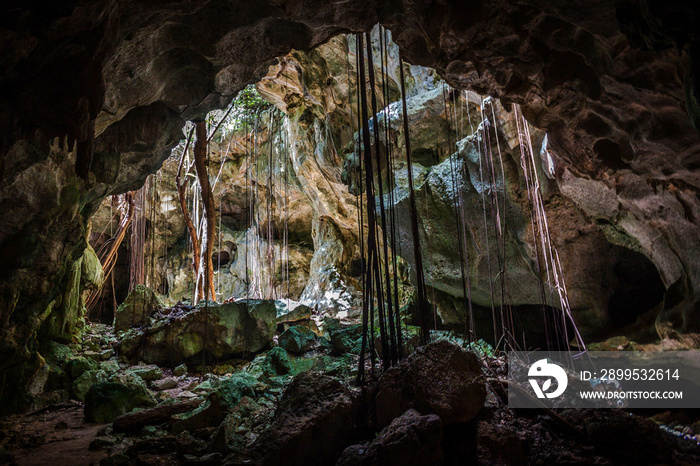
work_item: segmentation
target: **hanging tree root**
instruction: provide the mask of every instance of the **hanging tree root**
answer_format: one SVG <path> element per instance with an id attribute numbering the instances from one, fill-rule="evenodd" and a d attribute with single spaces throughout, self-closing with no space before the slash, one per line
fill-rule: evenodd
<path id="1" fill-rule="evenodd" d="M 176 185 L 178 193 L 178 197 L 183 217 L 189 233 L 193 249 L 192 265 L 195 277 L 198 276 L 200 253 L 200 248 L 199 239 L 193 222 L 188 209 L 186 199 L 186 191 L 189 179 L 186 172 L 184 182 L 182 182 L 182 171 L 188 149 L 190 145 L 194 129 L 190 130 L 186 144 L 181 156 L 176 177 Z M 200 297 L 204 294 L 200 283 L 198 286 L 197 293 Z"/>
<path id="2" fill-rule="evenodd" d="M 101 287 L 97 290 L 90 292 L 86 300 L 85 307 L 89 313 L 95 305 L 104 288 L 104 284 L 111 273 L 117 259 L 117 252 L 133 219 L 135 210 L 135 201 L 134 192 L 128 192 L 123 195 L 123 199 L 120 208 L 122 215 L 117 230 L 113 236 L 103 244 L 98 253 L 98 256 L 103 269 L 103 282 Z"/>

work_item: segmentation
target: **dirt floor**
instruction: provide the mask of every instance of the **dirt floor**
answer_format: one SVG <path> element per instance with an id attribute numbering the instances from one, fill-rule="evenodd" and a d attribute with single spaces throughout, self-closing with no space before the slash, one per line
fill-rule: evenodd
<path id="1" fill-rule="evenodd" d="M 85 424 L 82 405 L 76 402 L 26 415 L 7 418 L 0 425 L 0 443 L 14 459 L 14 464 L 30 466 L 96 465 L 107 456 L 104 450 L 90 449 L 90 444 L 95 440 L 104 424 Z M 6 460 L 13 461 L 7 456 Z"/>

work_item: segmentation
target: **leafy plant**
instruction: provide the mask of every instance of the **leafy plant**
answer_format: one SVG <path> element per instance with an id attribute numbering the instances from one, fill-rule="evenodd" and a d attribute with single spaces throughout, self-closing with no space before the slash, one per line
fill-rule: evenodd
<path id="1" fill-rule="evenodd" d="M 223 138 L 228 134 L 246 127 L 252 128 L 255 124 L 256 118 L 263 113 L 273 109 L 274 105 L 264 99 L 258 92 L 254 84 L 250 84 L 240 91 L 232 101 L 231 106 L 231 110 L 222 124 L 219 129 L 219 137 Z M 209 125 L 216 125 L 225 113 L 226 110 L 217 110 L 209 113 L 208 118 Z"/>

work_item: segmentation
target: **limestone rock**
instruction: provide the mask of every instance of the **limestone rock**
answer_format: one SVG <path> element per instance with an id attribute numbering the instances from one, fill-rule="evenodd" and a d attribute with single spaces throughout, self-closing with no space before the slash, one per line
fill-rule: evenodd
<path id="1" fill-rule="evenodd" d="M 186 364 L 182 364 L 176 367 L 175 366 L 174 372 L 173 370 L 174 375 L 179 377 L 184 375 L 188 373 L 188 369 Z"/>
<path id="2" fill-rule="evenodd" d="M 285 391 L 280 401 L 272 424 L 255 440 L 248 453 L 253 459 L 253 464 L 296 466 L 312 464 L 334 464 L 340 456 L 352 436 L 354 429 L 353 401 L 350 392 L 336 378 L 316 373 L 302 373 L 295 377 Z M 314 445 L 311 449 L 307 445 Z"/>
<path id="3" fill-rule="evenodd" d="M 74 396 L 80 401 L 84 401 L 87 393 L 94 384 L 106 381 L 108 378 L 107 372 L 100 370 L 91 370 L 83 373 L 74 381 L 72 387 Z"/>
<path id="4" fill-rule="evenodd" d="M 415 352 L 385 372 L 379 380 L 375 404 L 378 426 L 385 426 L 408 409 L 413 408 L 423 414 L 437 414 L 446 426 L 471 420 L 484 405 L 486 394 L 485 382 L 478 359 L 474 354 L 446 341 L 441 341 L 420 348 Z"/>
<path id="5" fill-rule="evenodd" d="M 342 326 L 337 320 L 328 319 L 324 320 L 324 325 L 330 339 L 332 345 L 335 350 L 340 353 L 348 353 L 359 354 L 361 348 L 362 328 L 360 324 L 346 326 Z"/>
<path id="6" fill-rule="evenodd" d="M 308 328 L 301 326 L 292 326 L 281 334 L 278 341 L 279 346 L 292 353 L 302 353 L 311 349 L 312 349 L 316 341 L 316 334 Z"/>
<path id="7" fill-rule="evenodd" d="M 171 431 L 175 433 L 186 431 L 193 432 L 198 429 L 206 427 L 215 427 L 223 421 L 227 413 L 245 397 L 255 397 L 254 387 L 258 383 L 251 375 L 243 373 L 237 373 L 223 380 L 209 396 L 206 402 L 191 412 L 173 416 L 171 423 Z"/>
<path id="8" fill-rule="evenodd" d="M 292 374 L 293 370 L 293 364 L 286 350 L 281 347 L 276 347 L 269 351 L 265 356 L 260 366 L 262 374 L 265 378 L 270 378 L 282 375 Z"/>
<path id="9" fill-rule="evenodd" d="M 128 369 L 128 372 L 138 377 L 147 382 L 151 382 L 160 379 L 162 376 L 162 370 L 158 366 L 154 365 L 144 365 L 140 366 L 133 366 Z"/>
<path id="10" fill-rule="evenodd" d="M 154 311 L 165 307 L 157 294 L 148 288 L 142 285 L 137 285 L 129 294 L 124 302 L 120 305 L 115 314 L 114 323 L 115 331 L 124 331 L 136 325 L 143 324 L 152 313 Z"/>
<path id="11" fill-rule="evenodd" d="M 266 300 L 241 300 L 232 303 L 206 305 L 201 303 L 194 309 L 160 317 L 151 324 L 144 327 L 142 332 L 128 333 L 120 342 L 121 353 L 129 358 L 138 358 L 146 363 L 173 366 L 195 357 L 204 351 L 220 360 L 245 351 L 252 352 L 259 351 L 268 345 L 275 334 L 277 312 L 274 301 Z"/>
<path id="12" fill-rule="evenodd" d="M 412 408 L 393 420 L 389 426 L 385 427 L 369 445 L 354 445 L 347 448 L 339 460 L 336 466 L 401 466 L 405 465 L 426 466 L 435 466 L 443 464 L 442 439 L 442 424 L 440 418 L 433 414 L 422 416 Z"/>
<path id="13" fill-rule="evenodd" d="M 97 289 L 101 288 L 103 279 L 103 271 L 102 266 L 93 248 L 88 244 L 82 257 L 81 270 L 81 281 L 82 289 Z"/>
<path id="14" fill-rule="evenodd" d="M 307 305 L 295 301 L 287 300 L 277 300 L 275 303 L 277 310 L 277 314 L 276 323 L 281 323 L 294 322 L 302 320 L 308 320 L 311 316 L 311 308 Z"/>
<path id="15" fill-rule="evenodd" d="M 156 380 L 152 385 L 154 389 L 159 390 L 166 390 L 178 387 L 177 379 L 173 377 L 167 377 L 160 380 Z"/>
<path id="16" fill-rule="evenodd" d="M 84 373 L 88 371 L 97 369 L 98 365 L 94 360 L 79 356 L 80 357 L 75 357 L 68 360 L 65 367 L 66 371 L 75 379 L 79 377 Z"/>
<path id="17" fill-rule="evenodd" d="M 86 422 L 93 422 L 104 423 L 112 421 L 116 417 L 126 413 L 137 407 L 148 407 L 156 404 L 152 396 L 145 386 L 133 383 L 99 382 L 91 387 L 85 397 L 85 405 L 84 410 Z"/>

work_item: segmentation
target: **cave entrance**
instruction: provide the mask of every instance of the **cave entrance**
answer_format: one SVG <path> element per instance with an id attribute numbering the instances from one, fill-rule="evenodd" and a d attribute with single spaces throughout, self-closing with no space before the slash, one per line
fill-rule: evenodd
<path id="1" fill-rule="evenodd" d="M 615 328 L 622 328 L 634 323 L 638 317 L 657 307 L 662 303 L 666 289 L 657 269 L 651 261 L 641 253 L 627 249 L 622 248 L 619 258 L 613 269 L 614 281 L 614 290 L 608 301 L 608 314 Z"/>
<path id="2" fill-rule="evenodd" d="M 364 87 L 377 115 L 368 116 L 369 146 L 373 154 L 382 154 L 372 175 L 376 213 L 387 216 L 375 233 L 381 244 L 378 259 L 381 271 L 387 297 L 396 295 L 393 307 L 403 311 L 416 306 L 416 259 L 412 244 L 409 174 L 404 118 L 409 128 L 418 228 L 426 285 L 450 299 L 426 293 L 432 314 L 429 324 L 436 329 L 468 328 L 465 337 L 477 338 L 475 321 L 501 326 L 486 337 L 494 344 L 522 345 L 523 326 L 510 316 L 537 308 L 550 315 L 563 314 L 562 328 L 570 329 L 576 339 L 574 315 L 563 285 L 563 270 L 548 235 L 542 186 L 550 197 L 557 195 L 552 155 L 546 148 L 544 133 L 529 125 L 516 106 L 506 108 L 498 100 L 451 88 L 433 70 L 403 63 L 388 31 L 376 26 L 369 37 L 373 65 L 366 65 L 375 78 L 365 77 Z M 259 82 L 244 88 L 227 108 L 210 112 L 206 118 L 208 139 L 206 163 L 216 210 L 216 230 L 212 256 L 216 300 L 233 298 L 284 299 L 305 302 L 324 316 L 359 319 L 363 293 L 363 273 L 367 248 L 367 189 L 362 154 L 364 148 L 358 52 L 354 36 L 340 35 L 311 51 L 293 51 L 277 60 Z M 136 213 L 148 227 L 135 251 L 143 256 L 139 281 L 157 291 L 168 305 L 191 300 L 194 291 L 193 244 L 181 209 L 184 204 L 199 235 L 204 221 L 201 188 L 193 169 L 193 125 L 189 123 L 182 129 L 182 139 L 157 174 L 152 176 L 139 194 L 145 203 Z M 652 277 L 635 289 L 624 266 L 618 272 L 619 290 L 609 299 L 615 325 L 628 324 L 637 306 L 626 299 L 642 288 L 657 289 Z M 406 116 L 402 110 L 400 73 L 405 73 Z M 645 304 L 658 298 L 655 290 L 643 299 Z M 387 298 L 377 295 L 372 298 L 374 305 Z M 178 173 L 185 189 L 178 191 Z M 485 316 L 464 317 L 474 311 Z M 563 336 L 549 339 L 561 343 Z M 381 238 L 385 228 L 392 233 Z"/>

